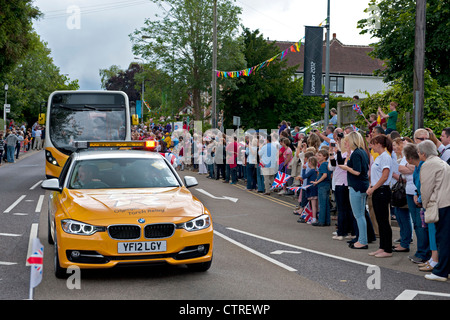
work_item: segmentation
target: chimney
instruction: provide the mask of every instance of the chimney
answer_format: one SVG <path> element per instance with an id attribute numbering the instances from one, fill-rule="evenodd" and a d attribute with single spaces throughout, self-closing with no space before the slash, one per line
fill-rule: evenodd
<path id="1" fill-rule="evenodd" d="M 333 40 L 336 40 L 336 33 L 333 33 Z"/>

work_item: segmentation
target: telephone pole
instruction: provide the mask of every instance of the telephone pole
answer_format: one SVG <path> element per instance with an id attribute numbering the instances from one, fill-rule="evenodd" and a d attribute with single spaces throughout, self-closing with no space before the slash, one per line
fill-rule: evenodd
<path id="1" fill-rule="evenodd" d="M 324 129 L 325 131 L 329 123 L 329 99 L 330 83 L 329 79 L 330 67 L 330 0 L 328 0 L 327 9 L 327 14 L 326 37 L 326 63 L 325 86 L 325 99 L 324 122 Z"/>
<path id="2" fill-rule="evenodd" d="M 414 102 L 414 130 L 424 127 L 424 81 L 425 59 L 425 42 L 426 20 L 426 0 L 416 0 L 416 20 L 415 39 L 414 62 L 414 92 L 413 96 Z"/>
<path id="3" fill-rule="evenodd" d="M 211 113 L 212 127 L 214 130 L 217 126 L 216 105 L 217 81 L 217 77 L 216 73 L 217 67 L 217 0 L 214 0 L 213 25 L 213 48 L 212 71 L 212 109 Z"/>

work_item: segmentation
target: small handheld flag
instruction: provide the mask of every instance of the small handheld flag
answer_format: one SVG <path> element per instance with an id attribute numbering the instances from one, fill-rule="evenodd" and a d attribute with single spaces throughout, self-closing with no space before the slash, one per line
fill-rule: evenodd
<path id="1" fill-rule="evenodd" d="M 271 189 L 272 189 L 284 186 L 290 177 L 290 175 L 288 175 L 285 173 L 278 171 L 274 179 L 274 181 L 271 187 Z"/>

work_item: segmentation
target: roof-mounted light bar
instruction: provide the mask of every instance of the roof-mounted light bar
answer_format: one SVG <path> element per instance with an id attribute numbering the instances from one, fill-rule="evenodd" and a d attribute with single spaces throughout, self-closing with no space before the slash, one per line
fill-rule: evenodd
<path id="1" fill-rule="evenodd" d="M 145 140 L 143 141 L 76 141 L 73 143 L 74 147 L 78 150 L 84 149 L 101 148 L 141 148 L 151 150 L 155 149 L 158 145 L 157 141 L 151 140 Z"/>

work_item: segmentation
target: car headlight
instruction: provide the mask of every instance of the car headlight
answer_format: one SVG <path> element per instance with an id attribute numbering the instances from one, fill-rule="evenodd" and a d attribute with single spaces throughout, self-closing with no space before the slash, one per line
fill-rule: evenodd
<path id="1" fill-rule="evenodd" d="M 79 235 L 83 235 L 87 236 L 92 235 L 97 232 L 104 231 L 105 231 L 105 227 L 101 227 L 95 226 L 77 221 L 76 221 L 68 219 L 61 221 L 62 228 L 66 233 Z"/>
<path id="2" fill-rule="evenodd" d="M 177 228 L 182 228 L 189 232 L 192 231 L 196 231 L 201 230 L 207 228 L 211 225 L 211 220 L 209 215 L 205 214 L 184 223 L 178 224 L 177 223 Z"/>

